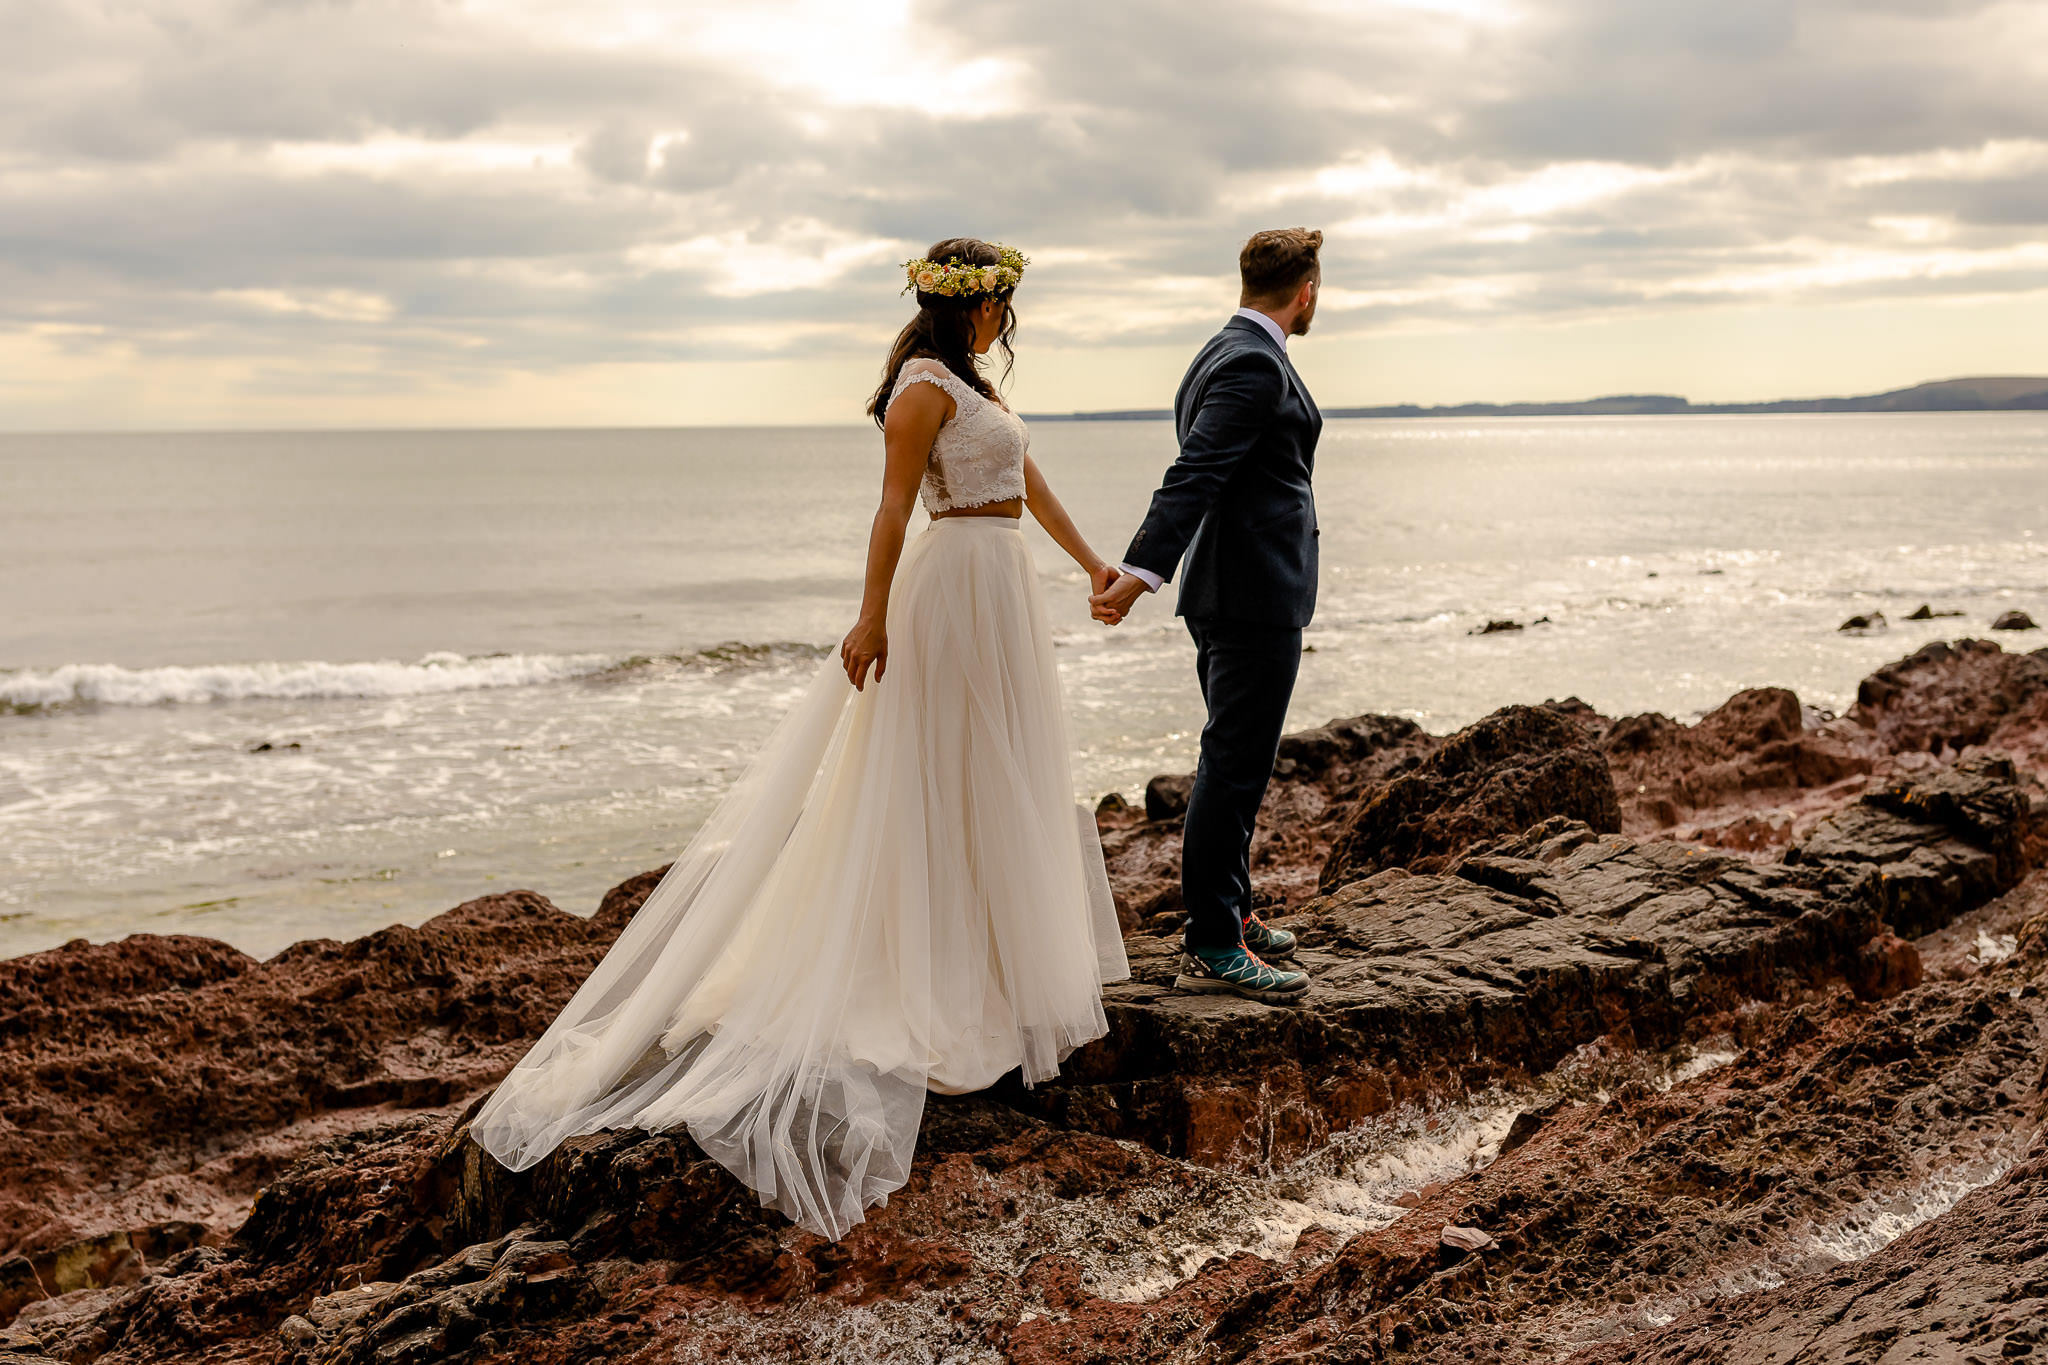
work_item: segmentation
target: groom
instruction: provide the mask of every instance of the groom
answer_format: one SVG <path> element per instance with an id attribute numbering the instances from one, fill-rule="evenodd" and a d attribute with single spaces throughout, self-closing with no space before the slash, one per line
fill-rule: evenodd
<path id="1" fill-rule="evenodd" d="M 1113 581 L 1090 601 L 1096 619 L 1117 624 L 1143 593 L 1157 591 L 1186 558 L 1177 607 L 1197 647 L 1196 669 L 1207 710 L 1196 777 L 1186 812 L 1182 880 L 1187 919 L 1178 988 L 1199 993 L 1226 993 L 1278 1004 L 1298 1003 L 1310 984 L 1306 973 L 1273 965 L 1292 961 L 1295 935 L 1265 926 L 1252 911 L 1249 854 L 1255 822 L 1272 770 L 1318 586 L 1317 524 L 1311 481 L 1322 416 L 1287 357 L 1288 338 L 1308 332 L 1320 291 L 1320 231 L 1282 228 L 1252 235 L 1240 252 L 1241 307 L 1192 362 L 1174 402 L 1179 455 L 1164 477 Z"/>

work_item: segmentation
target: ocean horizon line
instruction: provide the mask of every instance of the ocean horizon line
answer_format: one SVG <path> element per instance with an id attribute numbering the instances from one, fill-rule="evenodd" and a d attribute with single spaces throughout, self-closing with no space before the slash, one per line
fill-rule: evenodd
<path id="1" fill-rule="evenodd" d="M 1607 395 L 1579 400 L 1474 401 L 1456 404 L 1335 405 L 1322 409 L 1327 420 L 1468 420 L 1492 418 L 1693 416 L 1728 416 L 1960 414 L 1974 412 L 2048 411 L 2048 376 L 1979 376 L 1925 382 L 1869 395 L 1780 399 L 1751 402 L 1694 402 L 1684 396 L 1652 393 Z M 844 429 L 869 425 L 866 420 L 828 422 L 508 424 L 486 423 L 336 426 L 188 426 L 68 428 L 64 427 L 0 427 L 0 438 L 44 436 L 228 436 L 478 434 L 496 433 L 625 432 Z M 1028 422 L 1118 422 L 1172 420 L 1171 407 L 1021 412 Z"/>

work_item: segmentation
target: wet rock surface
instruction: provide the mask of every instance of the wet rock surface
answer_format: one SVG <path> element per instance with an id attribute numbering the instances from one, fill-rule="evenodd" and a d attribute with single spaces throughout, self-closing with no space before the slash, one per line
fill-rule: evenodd
<path id="1" fill-rule="evenodd" d="M 1900 997 L 1870 1012 L 1839 996 L 1770 1015 L 1730 1064 L 1671 1090 L 1624 1082 L 1604 1103 L 1570 1106 L 1527 1143 L 1453 1185 L 1382 1235 L 1357 1238 L 1263 1313 L 1241 1359 L 1527 1359 L 1603 1342 L 1628 1343 L 1602 1359 L 1654 1359 L 1658 1329 L 1690 1323 L 1705 1350 L 1718 1349 L 1714 1327 L 1754 1288 L 1827 1276 L 1973 1185 L 1990 1181 L 2029 1144 L 2040 1123 L 2041 1003 L 1985 983 Z M 1395 1241 L 1387 1234 L 1412 1221 L 1419 1233 L 1441 1221 L 1483 1227 L 1501 1244 L 1480 1273 L 1443 1268 L 1416 1239 Z M 1941 1311 L 1900 1300 L 1889 1315 L 1895 1329 L 1942 1320 Z M 1672 1358 L 1769 1359 L 1766 1331 L 1749 1352 Z M 2027 1247 L 2024 1235 L 1994 1238 L 1985 1251 Z M 1807 1339 L 1791 1334 L 1785 1359 Z"/>
<path id="2" fill-rule="evenodd" d="M 1111 1035 L 1074 1055 L 1057 1084 L 930 1100 L 911 1181 L 842 1242 L 824 1243 L 767 1212 L 681 1134 L 604 1133 L 573 1139 L 529 1172 L 507 1173 L 467 1140 L 465 1119 L 587 972 L 659 878 L 635 877 L 584 920 L 524 892 L 472 902 L 424 925 L 254 961 L 205 939 L 138 938 L 1 962 L 0 1361 L 504 1362 L 842 1359 L 1267 1362 L 1807 1359 L 2013 1357 L 2037 1348 L 2048 1264 L 2048 897 L 2040 781 L 2048 660 L 1965 642 L 1927 649 L 1873 676 L 1849 717 L 1818 717 L 1781 688 L 1744 693 L 1697 722 L 1602 717 L 1576 701 L 1512 708 L 1443 739 L 1394 718 L 1362 717 L 1287 737 L 1255 856 L 1268 913 L 1299 934 L 1316 989 L 1296 1011 L 1173 993 L 1178 781 L 1100 812 L 1135 974 L 1108 996 Z"/>
<path id="3" fill-rule="evenodd" d="M 1897 1360 L 1995 1360 L 2033 1357 L 2048 1346 L 2048 1148 L 2037 1143 L 2027 1159 L 1999 1181 L 1853 1267 L 1691 1312 L 1650 1341 L 1603 1348 L 1584 1357 L 1587 1361 L 1696 1362 L 1872 1359 L 1876 1351 Z"/>

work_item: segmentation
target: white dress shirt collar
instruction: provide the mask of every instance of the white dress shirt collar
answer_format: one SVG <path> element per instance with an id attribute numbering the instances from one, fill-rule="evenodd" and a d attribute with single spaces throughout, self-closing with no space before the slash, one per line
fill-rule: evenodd
<path id="1" fill-rule="evenodd" d="M 1239 307 L 1235 313 L 1236 317 L 1249 319 L 1260 325 L 1285 352 L 1287 348 L 1287 336 L 1273 319 L 1264 313 L 1248 307 Z"/>

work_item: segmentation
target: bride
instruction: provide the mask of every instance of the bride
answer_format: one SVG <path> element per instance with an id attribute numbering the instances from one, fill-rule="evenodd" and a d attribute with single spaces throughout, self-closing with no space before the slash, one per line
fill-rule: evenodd
<path id="1" fill-rule="evenodd" d="M 473 1136 L 512 1170 L 533 1166 L 567 1137 L 610 1127 L 681 1130 L 770 1204 L 810 1231 L 836 1239 L 907 1180 L 926 1093 L 977 1091 L 1015 1069 L 1027 1085 L 1053 1077 L 1069 1051 L 1106 1032 L 1100 985 L 1128 974 L 1092 817 L 1075 804 L 1066 723 L 1048 624 L 1019 522 L 1025 508 L 1102 591 L 1117 574 L 1087 544 L 1028 455 L 1028 432 L 981 371 L 981 356 L 999 344 L 1009 360 L 1013 294 L 1027 260 L 1016 251 L 958 237 L 905 265 L 919 310 L 897 338 L 869 410 L 885 435 L 884 488 L 869 540 L 862 610 L 842 646 L 557 1019 L 474 1119 Z M 906 546 L 906 526 L 920 490 L 931 524 Z"/>

